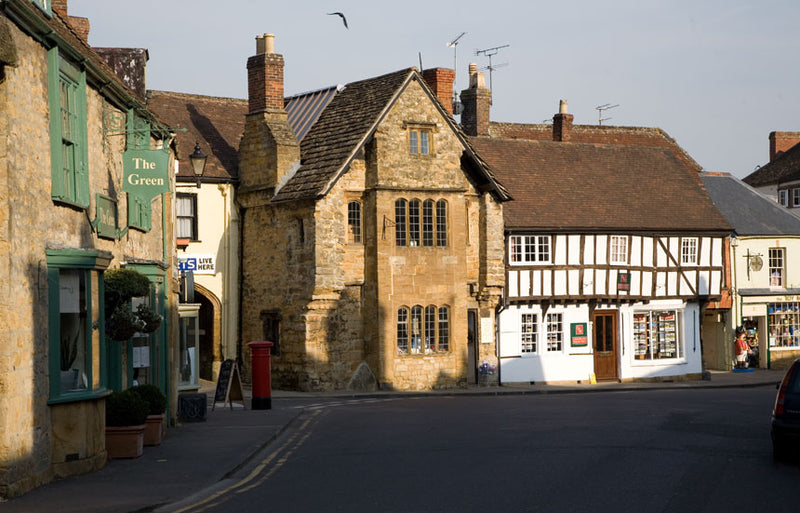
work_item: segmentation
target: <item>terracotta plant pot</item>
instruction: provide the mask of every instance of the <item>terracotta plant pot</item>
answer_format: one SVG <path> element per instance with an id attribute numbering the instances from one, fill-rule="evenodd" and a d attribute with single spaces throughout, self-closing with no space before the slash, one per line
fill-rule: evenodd
<path id="1" fill-rule="evenodd" d="M 149 415 L 146 420 L 144 435 L 144 446 L 157 446 L 161 444 L 163 436 L 164 426 L 164 420 L 167 415 L 163 414 L 157 415 Z"/>
<path id="2" fill-rule="evenodd" d="M 105 439 L 107 455 L 109 459 L 129 458 L 136 458 L 141 456 L 143 452 L 143 447 L 145 424 L 137 426 L 129 426 L 113 427 L 107 426 Z"/>

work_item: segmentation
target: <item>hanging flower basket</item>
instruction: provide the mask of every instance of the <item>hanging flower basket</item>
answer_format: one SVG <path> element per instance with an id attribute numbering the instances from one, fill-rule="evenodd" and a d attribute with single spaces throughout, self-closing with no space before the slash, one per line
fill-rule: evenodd
<path id="1" fill-rule="evenodd" d="M 161 317 L 149 306 L 140 303 L 134 311 L 132 307 L 132 297 L 147 297 L 150 293 L 150 281 L 146 276 L 132 269 L 122 268 L 108 271 L 104 274 L 105 288 L 106 324 L 106 333 L 110 339 L 118 341 L 127 341 L 137 333 L 150 333 L 158 329 L 162 321 Z"/>

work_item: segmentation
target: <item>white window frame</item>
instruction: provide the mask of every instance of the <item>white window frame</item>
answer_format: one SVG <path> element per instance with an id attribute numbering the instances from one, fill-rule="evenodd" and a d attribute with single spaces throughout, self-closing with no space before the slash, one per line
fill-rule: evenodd
<path id="1" fill-rule="evenodd" d="M 609 242 L 609 262 L 613 265 L 627 265 L 628 261 L 628 245 L 629 239 L 627 235 L 611 235 Z"/>
<path id="2" fill-rule="evenodd" d="M 546 344 L 546 353 L 559 353 L 564 351 L 565 346 L 563 314 L 560 312 L 555 312 L 553 313 L 548 313 L 545 318 L 546 324 L 546 335 L 547 339 Z"/>
<path id="3" fill-rule="evenodd" d="M 789 206 L 788 195 L 788 191 L 785 189 L 783 189 L 778 191 L 778 203 L 784 207 L 788 207 Z"/>
<path id="4" fill-rule="evenodd" d="M 508 240 L 508 261 L 512 265 L 550 264 L 552 261 L 552 238 L 548 235 L 511 235 Z"/>
<path id="5" fill-rule="evenodd" d="M 769 285 L 772 288 L 786 288 L 786 252 L 785 248 L 769 248 L 768 253 Z"/>
<path id="6" fill-rule="evenodd" d="M 800 188 L 795 188 L 791 189 L 791 204 L 792 208 L 800 207 Z"/>
<path id="7" fill-rule="evenodd" d="M 633 312 L 633 363 L 638 364 L 649 364 L 681 361 L 685 359 L 685 353 L 683 331 L 683 310 L 676 308 L 637 310 Z M 675 356 L 661 357 L 662 352 L 666 353 L 670 343 L 669 335 L 674 334 Z M 669 319 L 670 314 L 674 317 Z"/>
<path id="8" fill-rule="evenodd" d="M 522 313 L 520 317 L 520 350 L 522 355 L 534 355 L 538 353 L 538 334 L 539 330 L 538 321 L 538 314 L 534 313 Z"/>
<path id="9" fill-rule="evenodd" d="M 681 239 L 681 265 L 696 265 L 698 262 L 698 238 L 694 237 L 686 237 Z"/>

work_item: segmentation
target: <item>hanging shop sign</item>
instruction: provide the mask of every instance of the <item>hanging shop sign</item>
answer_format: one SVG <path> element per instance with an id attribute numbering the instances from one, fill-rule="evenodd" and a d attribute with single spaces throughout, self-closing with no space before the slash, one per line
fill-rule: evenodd
<path id="1" fill-rule="evenodd" d="M 617 275 L 617 289 L 620 291 L 630 291 L 630 277 L 631 273 L 629 272 L 619 272 Z"/>
<path id="2" fill-rule="evenodd" d="M 117 217 L 117 206 L 116 201 L 104 195 L 96 194 L 96 216 L 93 225 L 96 229 L 99 237 L 110 239 L 116 239 L 118 234 Z"/>
<path id="3" fill-rule="evenodd" d="M 149 199 L 169 191 L 169 176 L 168 172 L 169 152 L 162 150 L 138 150 L 132 149 L 123 152 L 123 164 L 124 176 L 123 191 L 131 193 L 145 199 Z"/>
<path id="4" fill-rule="evenodd" d="M 195 275 L 202 274 L 212 275 L 216 274 L 215 263 L 215 254 L 183 254 L 178 255 L 179 269 L 181 271 L 192 271 Z"/>
<path id="5" fill-rule="evenodd" d="M 574 347 L 588 346 L 587 323 L 571 323 L 570 327 L 571 337 L 571 346 Z"/>

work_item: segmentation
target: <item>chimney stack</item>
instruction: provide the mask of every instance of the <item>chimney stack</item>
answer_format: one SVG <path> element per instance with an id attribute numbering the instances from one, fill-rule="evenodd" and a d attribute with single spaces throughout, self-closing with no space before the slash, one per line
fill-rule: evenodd
<path id="1" fill-rule="evenodd" d="M 454 70 L 443 68 L 433 68 L 422 71 L 423 78 L 428 86 L 439 100 L 447 112 L 452 116 L 453 114 L 453 102 L 454 100 L 453 87 L 456 75 Z"/>
<path id="2" fill-rule="evenodd" d="M 568 113 L 568 105 L 566 100 L 560 100 L 559 107 L 559 112 L 553 118 L 553 141 L 560 142 L 568 142 L 571 138 L 571 134 L 574 116 Z"/>
<path id="3" fill-rule="evenodd" d="M 265 205 L 277 190 L 300 165 L 300 144 L 288 122 L 288 114 L 284 107 L 284 96 L 283 79 L 284 61 L 281 55 L 274 53 L 274 37 L 271 33 L 256 37 L 256 55 L 249 57 L 247 62 L 249 103 L 249 111 L 245 119 L 244 131 L 239 146 L 239 172 L 240 186 L 237 195 L 243 208 L 247 209 Z"/>
<path id="4" fill-rule="evenodd" d="M 484 74 L 477 71 L 477 64 L 469 63 L 469 88 L 461 92 L 461 100 L 463 104 L 463 111 L 461 117 L 461 123 L 462 127 L 467 134 L 473 136 L 488 136 L 490 119 L 491 92 L 485 85 Z"/>
<path id="5" fill-rule="evenodd" d="M 251 113 L 272 109 L 282 110 L 284 106 L 284 61 L 282 55 L 274 53 L 274 34 L 265 34 L 256 37 L 256 55 L 249 57 L 247 62 L 249 111 Z"/>
<path id="6" fill-rule="evenodd" d="M 774 131 L 769 134 L 770 147 L 769 160 L 770 162 L 795 145 L 800 142 L 800 132 L 780 132 Z"/>

